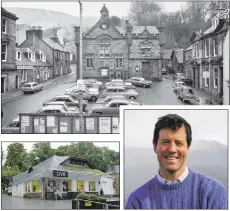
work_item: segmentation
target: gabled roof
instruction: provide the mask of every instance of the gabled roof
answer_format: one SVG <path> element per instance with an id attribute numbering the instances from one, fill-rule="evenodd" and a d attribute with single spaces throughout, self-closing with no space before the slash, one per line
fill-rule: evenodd
<path id="1" fill-rule="evenodd" d="M 38 66 L 43 67 L 52 66 L 48 61 L 47 59 L 46 62 L 41 61 L 39 56 L 35 54 L 36 55 L 35 62 L 34 62 L 29 59 L 28 58 L 27 53 L 26 53 L 22 51 L 21 58 L 21 60 L 17 60 L 16 58 L 16 65 L 19 66 L 21 65 L 26 66 Z"/>
<path id="2" fill-rule="evenodd" d="M 58 36 L 57 35 L 57 31 L 61 29 L 63 27 L 52 27 L 54 28 L 50 28 L 43 31 L 43 36 L 49 38 Z"/>
<path id="3" fill-rule="evenodd" d="M 7 10 L 2 7 L 1 8 L 1 15 L 4 15 L 14 20 L 18 20 L 18 16 L 17 18 L 16 15 L 12 13 L 7 11 Z"/>
<path id="4" fill-rule="evenodd" d="M 150 34 L 159 34 L 159 33 L 158 29 L 154 26 L 133 26 L 132 34 L 141 34 L 145 31 L 143 30 L 147 30 Z"/>
<path id="5" fill-rule="evenodd" d="M 106 173 L 110 175 L 115 174 L 119 174 L 120 172 L 120 165 L 113 165 L 113 166 L 109 168 L 106 172 Z"/>
<path id="6" fill-rule="evenodd" d="M 176 49 L 178 50 L 174 50 L 171 57 L 171 59 L 174 53 L 176 58 L 178 62 L 179 63 L 181 63 L 179 64 L 183 63 L 183 57 L 184 49 Z"/>
<path id="7" fill-rule="evenodd" d="M 163 59 L 171 59 L 172 54 L 173 50 L 166 50 L 162 52 Z"/>
<path id="8" fill-rule="evenodd" d="M 192 44 L 189 45 L 189 46 L 185 48 L 185 51 L 188 51 L 193 49 Z"/>
<path id="9" fill-rule="evenodd" d="M 53 156 L 49 158 L 37 165 L 31 168 L 34 170 L 29 173 L 28 174 L 28 170 L 15 176 L 13 176 L 13 183 L 19 183 L 27 180 L 32 179 L 32 178 L 37 176 L 48 169 L 65 170 L 65 168 L 59 165 L 60 163 L 69 158 L 69 156 L 59 156 L 53 155 Z"/>
<path id="10" fill-rule="evenodd" d="M 217 33 L 219 31 L 223 28 L 224 28 L 225 25 L 227 25 L 226 30 L 228 26 L 229 28 L 229 21 L 225 19 L 220 19 L 219 23 L 217 27 L 213 33 Z"/>
<path id="11" fill-rule="evenodd" d="M 67 52 L 66 49 L 54 41 L 52 39 L 43 37 L 43 41 L 53 49 L 55 50 L 59 50 L 62 51 Z"/>

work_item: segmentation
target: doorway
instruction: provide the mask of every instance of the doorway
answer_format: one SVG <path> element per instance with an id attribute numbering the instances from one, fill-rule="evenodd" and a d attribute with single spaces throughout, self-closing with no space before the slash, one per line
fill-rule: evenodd
<path id="1" fill-rule="evenodd" d="M 5 77 L 1 77 L 1 93 L 5 93 Z"/>
<path id="2" fill-rule="evenodd" d="M 150 78 L 150 62 L 142 62 L 142 77 L 148 79 Z"/>
<path id="3" fill-rule="evenodd" d="M 19 76 L 16 76 L 15 79 L 15 88 L 18 89 L 19 89 Z"/>

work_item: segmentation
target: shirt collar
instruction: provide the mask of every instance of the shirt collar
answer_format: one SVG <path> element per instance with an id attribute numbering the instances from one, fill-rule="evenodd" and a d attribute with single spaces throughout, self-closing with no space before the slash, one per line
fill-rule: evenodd
<path id="1" fill-rule="evenodd" d="M 188 175 L 189 172 L 187 167 L 186 165 L 185 171 L 183 173 L 177 180 L 173 181 L 169 181 L 162 177 L 159 173 L 159 172 L 158 170 L 157 177 L 157 178 L 161 183 L 166 184 L 173 184 L 177 183 L 182 182 L 185 180 Z"/>

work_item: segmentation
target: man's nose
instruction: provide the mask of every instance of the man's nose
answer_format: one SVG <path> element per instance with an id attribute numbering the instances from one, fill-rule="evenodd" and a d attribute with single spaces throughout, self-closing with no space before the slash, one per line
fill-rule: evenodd
<path id="1" fill-rule="evenodd" d="M 176 152 L 176 146 L 174 142 L 171 142 L 168 147 L 168 151 L 172 152 Z"/>

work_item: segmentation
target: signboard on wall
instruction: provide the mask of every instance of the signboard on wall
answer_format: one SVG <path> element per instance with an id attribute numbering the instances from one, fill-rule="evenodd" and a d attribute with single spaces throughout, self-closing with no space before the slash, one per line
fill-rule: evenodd
<path id="1" fill-rule="evenodd" d="M 53 170 L 53 176 L 56 177 L 68 177 L 68 172 L 66 171 Z"/>

